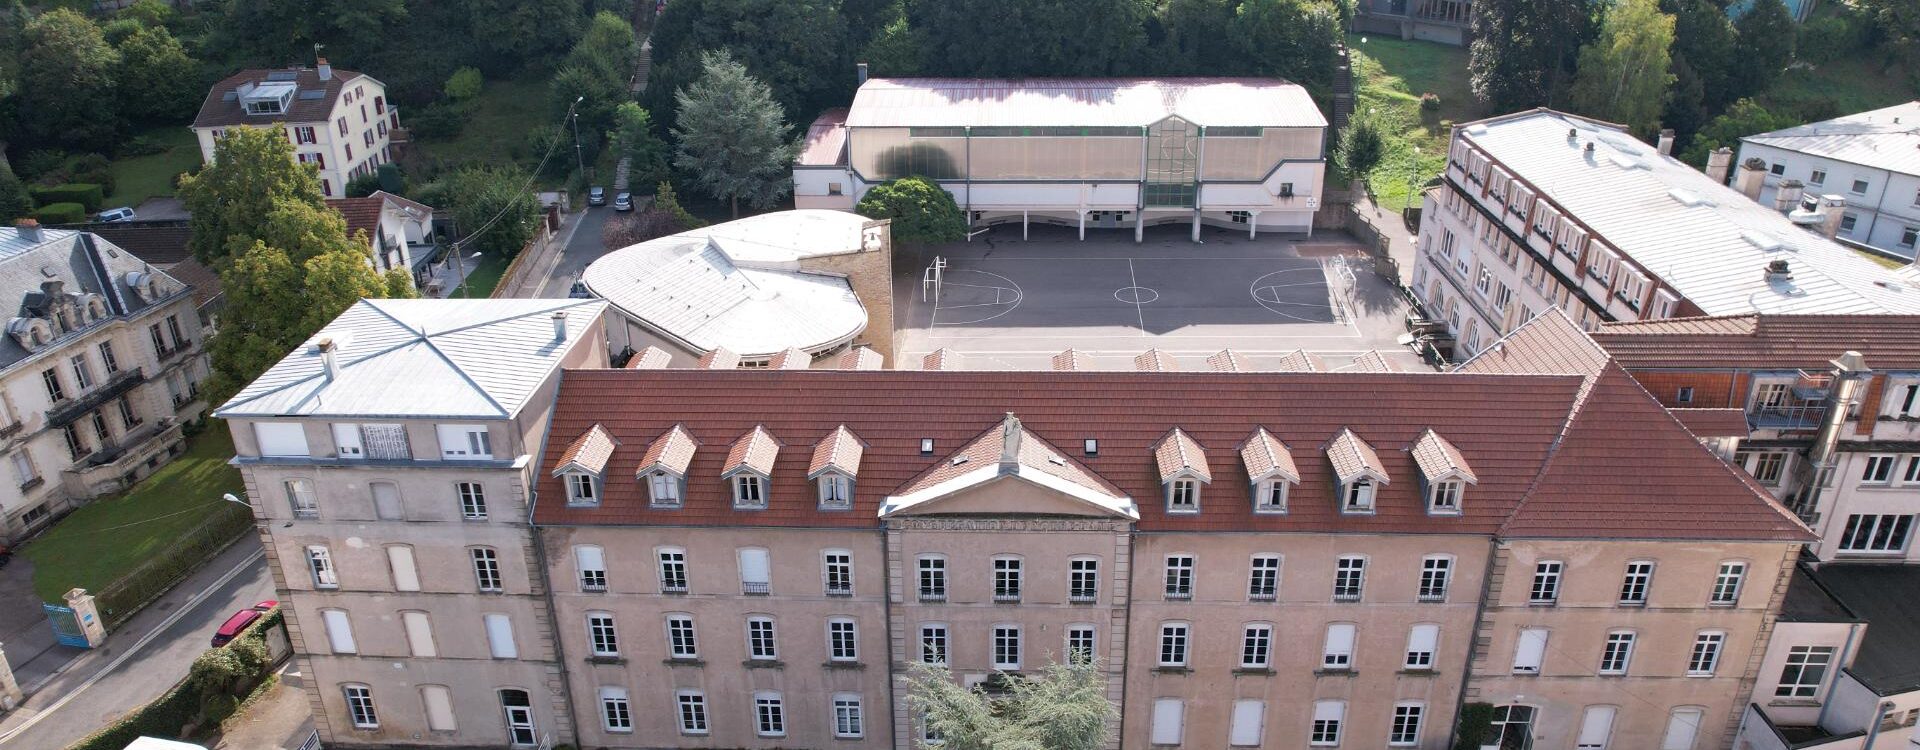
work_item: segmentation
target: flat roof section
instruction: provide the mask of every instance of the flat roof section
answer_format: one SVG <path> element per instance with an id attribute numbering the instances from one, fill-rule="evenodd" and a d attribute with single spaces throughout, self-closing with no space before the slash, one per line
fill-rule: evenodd
<path id="1" fill-rule="evenodd" d="M 1814 569 L 1813 576 L 1839 603 L 1869 624 L 1850 672 L 1878 695 L 1885 696 L 1920 689 L 1920 566 L 1875 563 L 1841 564 L 1829 563 Z"/>
<path id="2" fill-rule="evenodd" d="M 1115 126 L 1146 126 L 1175 114 L 1204 127 L 1326 127 L 1327 121 L 1303 87 L 1277 78 L 1174 77 L 1141 79 L 1107 78 L 969 79 L 950 78 L 874 78 L 858 89 L 845 123 L 848 127 Z"/>
<path id="3" fill-rule="evenodd" d="M 1857 113 L 1819 122 L 1743 137 L 1744 141 L 1886 170 L 1907 175 L 1920 175 L 1920 99 L 1880 109 Z"/>

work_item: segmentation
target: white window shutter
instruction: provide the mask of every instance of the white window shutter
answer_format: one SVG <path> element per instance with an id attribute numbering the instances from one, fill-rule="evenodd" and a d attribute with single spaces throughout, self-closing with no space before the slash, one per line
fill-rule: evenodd
<path id="1" fill-rule="evenodd" d="M 434 643 L 428 616 L 422 612 L 404 612 L 401 617 L 412 656 L 418 657 L 433 657 L 438 654 Z"/>
<path id="2" fill-rule="evenodd" d="M 483 619 L 489 642 L 490 654 L 493 658 L 508 659 L 517 658 L 517 647 L 514 640 L 511 620 L 506 614 L 485 614 Z"/>
<path id="3" fill-rule="evenodd" d="M 365 455 L 360 432 L 357 424 L 332 424 L 332 431 L 336 447 L 336 455 L 341 458 L 363 458 Z"/>
<path id="4" fill-rule="evenodd" d="M 390 546 L 387 551 L 396 591 L 419 591 L 421 587 L 412 549 L 406 546 Z"/>
<path id="5" fill-rule="evenodd" d="M 605 571 L 602 548 L 597 546 L 582 545 L 575 548 L 577 563 L 580 571 Z"/>
<path id="6" fill-rule="evenodd" d="M 1264 702 L 1259 700 L 1239 700 L 1234 703 L 1229 736 L 1231 745 L 1242 747 L 1256 747 L 1260 745 L 1264 715 Z"/>
<path id="7" fill-rule="evenodd" d="M 254 428 L 260 454 L 266 456 L 304 457 L 310 454 L 303 425 L 299 423 L 279 422 L 256 422 Z"/>
<path id="8" fill-rule="evenodd" d="M 1541 671 L 1549 635 L 1549 631 L 1544 629 L 1526 629 L 1520 633 L 1514 661 L 1514 672 L 1537 673 Z"/>
<path id="9" fill-rule="evenodd" d="M 1165 698 L 1154 701 L 1151 730 L 1151 743 L 1157 745 L 1179 745 L 1183 734 L 1183 720 L 1184 706 L 1180 699 Z"/>
<path id="10" fill-rule="evenodd" d="M 1678 709 L 1672 712 L 1660 750 L 1693 750 L 1698 728 L 1704 713 L 1697 709 Z"/>
<path id="11" fill-rule="evenodd" d="M 434 731 L 455 731 L 456 723 L 450 693 L 447 687 L 438 685 L 428 685 L 421 688 L 428 728 Z"/>
<path id="12" fill-rule="evenodd" d="M 1420 624 L 1413 627 L 1410 632 L 1408 647 L 1409 652 L 1426 652 L 1431 653 L 1437 651 L 1438 626 L 1430 624 Z"/>
<path id="13" fill-rule="evenodd" d="M 770 583 L 770 564 L 768 551 L 763 549 L 742 549 L 739 554 L 741 578 L 744 583 Z"/>
<path id="14" fill-rule="evenodd" d="M 1607 744 L 1617 709 L 1612 706 L 1589 706 L 1585 711 L 1576 747 L 1580 750 L 1602 750 Z"/>
<path id="15" fill-rule="evenodd" d="M 1326 654 L 1352 654 L 1355 636 L 1355 626 L 1348 623 L 1336 623 L 1329 626 L 1326 641 Z"/>
<path id="16" fill-rule="evenodd" d="M 332 653 L 345 654 L 358 653 L 347 612 L 339 610 L 324 610 L 322 615 Z"/>
<path id="17" fill-rule="evenodd" d="M 1315 704 L 1314 721 L 1339 721 L 1343 719 L 1345 704 L 1340 701 L 1320 701 Z"/>

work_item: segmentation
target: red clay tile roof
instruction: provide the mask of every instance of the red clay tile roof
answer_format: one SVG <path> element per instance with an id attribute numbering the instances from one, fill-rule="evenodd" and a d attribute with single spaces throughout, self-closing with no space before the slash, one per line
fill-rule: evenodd
<path id="1" fill-rule="evenodd" d="M 1159 441 L 1153 448 L 1162 484 L 1181 474 L 1189 474 L 1209 483 L 1213 480 L 1204 449 L 1181 429 L 1175 428 Z"/>
<path id="2" fill-rule="evenodd" d="M 192 229 L 184 222 L 158 222 L 135 221 L 131 222 L 102 222 L 85 225 L 84 229 L 131 253 L 143 261 L 164 268 L 193 258 L 191 249 Z"/>
<path id="3" fill-rule="evenodd" d="M 1247 360 L 1244 356 L 1230 349 L 1228 349 L 1207 357 L 1206 363 L 1212 371 L 1221 372 L 1245 372 L 1251 369 Z"/>
<path id="4" fill-rule="evenodd" d="M 1051 357 L 1052 369 L 1056 371 L 1071 371 L 1091 369 L 1091 360 L 1089 356 L 1074 349 L 1070 348 Z"/>
<path id="5" fill-rule="evenodd" d="M 1590 375 L 1598 373 L 1608 359 L 1608 353 L 1597 345 L 1557 308 L 1549 308 L 1454 369 L 1455 372 L 1486 374 L 1567 374 Z"/>
<path id="6" fill-rule="evenodd" d="M 809 479 L 817 478 L 824 471 L 833 470 L 851 477 L 856 477 L 864 448 L 862 443 L 845 425 L 841 425 L 816 445 L 807 473 Z"/>
<path id="7" fill-rule="evenodd" d="M 1095 494 L 1115 499 L 1126 498 L 1126 493 L 1026 428 L 1016 415 L 1010 412 L 1005 415 L 999 424 L 993 425 L 942 461 L 890 494 L 903 497 L 937 488 L 943 484 L 986 468 L 998 468 L 1001 474 L 1017 469 L 1031 469 L 1077 485 Z"/>
<path id="8" fill-rule="evenodd" d="M 753 429 L 734 441 L 721 468 L 721 476 L 730 476 L 739 471 L 750 470 L 763 475 L 771 475 L 780 447 L 779 442 L 762 426 L 756 425 Z"/>
<path id="9" fill-rule="evenodd" d="M 1368 350 L 1355 357 L 1350 369 L 1359 372 L 1393 372 L 1398 369 L 1387 361 L 1383 355 L 1376 350 Z"/>
<path id="10" fill-rule="evenodd" d="M 1592 337 L 1628 370 L 1665 368 L 1684 369 L 1726 368 L 1735 369 L 1829 369 L 1829 362 L 1849 350 L 1861 352 L 1868 367 L 1879 369 L 1920 369 L 1920 316 L 1905 315 L 1756 315 L 1686 318 L 1635 323 L 1605 324 Z"/>
<path id="11" fill-rule="evenodd" d="M 1675 408 L 1668 411 L 1696 436 L 1705 438 L 1720 437 L 1731 437 L 1746 438 L 1751 434 L 1751 428 L 1744 410 L 1739 408 Z"/>
<path id="12" fill-rule="evenodd" d="M 287 73 L 286 69 L 273 70 L 259 69 L 243 70 L 217 83 L 210 89 L 194 122 L 193 127 L 215 127 L 237 125 L 269 125 L 280 122 L 303 123 L 327 120 L 345 85 L 364 76 L 360 73 L 334 67 L 330 80 L 321 81 L 315 68 L 295 69 L 294 83 L 299 91 L 321 90 L 325 92 L 322 98 L 306 99 L 296 95 L 285 113 L 277 115 L 248 115 L 239 99 L 225 101 L 224 94 L 236 91 L 243 82 L 263 83 L 267 81 L 269 73 Z"/>
<path id="13" fill-rule="evenodd" d="M 738 368 L 741 359 L 739 355 L 723 347 L 719 347 L 701 356 L 697 363 L 697 368 L 725 370 Z"/>
<path id="14" fill-rule="evenodd" d="M 852 512 L 821 512 L 805 477 L 812 452 L 779 451 L 773 463 L 766 511 L 735 511 L 723 474 L 727 459 L 714 450 L 691 455 L 683 508 L 652 508 L 640 482 L 608 481 L 599 507 L 536 503 L 536 523 L 776 526 L 877 529 L 881 501 L 951 459 L 919 454 L 921 438 L 952 446 L 982 441 L 983 461 L 998 460 L 1007 412 L 1018 413 L 1023 449 L 1045 455 L 1021 461 L 1090 477 L 1136 499 L 1160 496 L 1160 478 L 1152 447 L 1176 425 L 1206 451 L 1237 452 L 1260 427 L 1291 450 L 1316 450 L 1346 428 L 1368 437 L 1388 477 L 1417 477 L 1411 447 L 1429 428 L 1445 435 L 1480 479 L 1457 517 L 1430 516 L 1416 481 L 1379 486 L 1373 516 L 1340 514 L 1329 460 L 1304 462 L 1286 514 L 1255 514 L 1249 501 L 1209 503 L 1200 514 L 1168 514 L 1161 503 L 1142 503 L 1136 528 L 1143 531 L 1265 531 L 1462 534 L 1631 538 L 1804 540 L 1812 537 L 1749 482 L 1707 451 L 1616 367 L 1569 430 L 1568 418 L 1586 380 L 1582 377 L 1396 373 L 1218 373 L 764 370 L 574 370 L 563 379 L 551 423 L 554 435 L 575 435 L 598 422 L 624 443 L 610 459 L 610 473 L 637 469 L 643 446 L 682 422 L 692 438 L 726 445 L 758 427 L 802 445 L 814 445 L 843 424 L 865 441 Z M 1242 461 L 1217 468 L 1218 487 L 1245 487 L 1251 483 Z M 1086 438 L 1099 440 L 1098 456 L 1070 455 L 1047 444 L 1079 446 Z M 543 476 L 537 487 L 542 497 L 566 497 L 559 480 Z M 550 440 L 541 467 L 555 467 L 566 441 Z M 1558 457 L 1548 458 L 1564 429 L 1570 433 Z M 1529 508 L 1515 513 L 1530 490 Z"/>
<path id="15" fill-rule="evenodd" d="M 1335 480 L 1344 485 L 1366 475 L 1381 477 L 1383 485 L 1391 479 L 1373 447 L 1348 428 L 1343 428 L 1325 445 L 1325 452 L 1333 469 Z"/>
<path id="16" fill-rule="evenodd" d="M 337 212 L 346 220 L 349 239 L 363 231 L 371 248 L 378 242 L 380 215 L 384 205 L 383 199 L 371 196 L 366 197 L 326 199 L 326 204 Z"/>
<path id="17" fill-rule="evenodd" d="M 850 110 L 846 108 L 832 108 L 822 112 L 810 126 L 802 141 L 802 145 L 795 163 L 802 166 L 832 166 L 845 164 L 845 147 L 847 140 L 846 120 Z"/>
<path id="18" fill-rule="evenodd" d="M 839 369 L 860 370 L 871 370 L 884 369 L 884 357 L 869 347 L 859 346 L 851 349 L 844 353 L 838 358 L 837 365 Z"/>
<path id="19" fill-rule="evenodd" d="M 649 443 L 646 451 L 640 459 L 635 474 L 637 476 L 656 469 L 663 469 L 682 476 L 686 475 L 697 448 L 697 443 L 682 425 L 676 423 Z"/>
<path id="20" fill-rule="evenodd" d="M 1469 483 L 1477 483 L 1477 478 L 1460 453 L 1454 446 L 1432 430 L 1428 430 L 1413 446 L 1412 455 L 1424 478 L 1430 483 L 1452 477 L 1463 479 Z"/>
<path id="21" fill-rule="evenodd" d="M 1301 349 L 1297 349 L 1283 357 L 1279 362 L 1276 369 L 1283 372 L 1312 372 L 1323 371 L 1327 369 L 1324 362 L 1316 355 L 1306 352 Z"/>
<path id="22" fill-rule="evenodd" d="M 1281 477 L 1293 482 L 1299 482 L 1300 473 L 1288 448 L 1263 427 L 1257 427 L 1240 449 L 1243 466 L 1250 480 L 1259 480 Z"/>
<path id="23" fill-rule="evenodd" d="M 945 347 L 931 352 L 924 356 L 922 360 L 922 370 L 933 371 L 958 369 L 958 355 Z"/>
<path id="24" fill-rule="evenodd" d="M 803 350 L 798 348 L 789 348 L 775 354 L 769 361 L 768 366 L 773 369 L 808 369 L 811 364 L 811 356 Z"/>
<path id="25" fill-rule="evenodd" d="M 655 346 L 648 346 L 631 357 L 626 365 L 627 369 L 659 369 L 667 367 L 671 360 L 671 354 Z"/>
<path id="26" fill-rule="evenodd" d="M 615 440 L 603 426 L 597 423 L 570 443 L 560 457 L 560 465 L 555 469 L 556 473 L 570 466 L 584 469 L 595 474 L 602 474 L 617 444 Z"/>
<path id="27" fill-rule="evenodd" d="M 1142 371 L 1161 372 L 1177 371 L 1179 367 L 1177 362 L 1169 353 L 1156 349 L 1149 349 L 1134 358 L 1135 368 Z"/>

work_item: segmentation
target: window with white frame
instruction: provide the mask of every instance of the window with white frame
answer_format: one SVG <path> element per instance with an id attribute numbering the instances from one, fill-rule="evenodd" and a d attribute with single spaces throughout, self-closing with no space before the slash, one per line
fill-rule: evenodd
<path id="1" fill-rule="evenodd" d="M 676 659 L 698 659 L 698 650 L 697 637 L 694 620 L 689 615 L 667 615 L 666 625 L 670 657 Z"/>
<path id="2" fill-rule="evenodd" d="M 688 593 L 689 584 L 686 551 L 680 548 L 661 548 L 656 553 L 659 583 L 662 593 Z"/>
<path id="3" fill-rule="evenodd" d="M 1170 555 L 1166 557 L 1164 580 L 1165 586 L 1165 598 L 1181 600 L 1191 599 L 1193 594 L 1194 557 L 1187 555 Z"/>
<path id="4" fill-rule="evenodd" d="M 1273 642 L 1273 625 L 1269 623 L 1249 623 L 1244 626 L 1240 664 L 1241 669 L 1269 669 L 1271 664 L 1271 653 Z"/>
<path id="5" fill-rule="evenodd" d="M 992 559 L 993 577 L 993 597 L 996 602 L 1019 602 L 1022 594 L 1023 575 L 1022 560 L 1017 557 L 996 557 Z"/>
<path id="6" fill-rule="evenodd" d="M 1536 675 L 1541 673 L 1550 632 L 1541 628 L 1531 628 L 1521 630 L 1516 641 L 1515 653 L 1512 670 L 1513 674 L 1528 675 Z"/>
<path id="7" fill-rule="evenodd" d="M 323 609 L 321 613 L 324 629 L 331 653 L 340 654 L 357 654 L 357 647 L 349 615 L 346 611 L 337 609 Z"/>
<path id="8" fill-rule="evenodd" d="M 1616 631 L 1609 632 L 1605 642 L 1599 664 L 1598 673 L 1604 675 L 1623 675 L 1627 672 L 1635 644 L 1636 635 L 1633 631 Z"/>
<path id="9" fill-rule="evenodd" d="M 1537 563 L 1530 591 L 1529 602 L 1535 604 L 1554 604 L 1558 597 L 1563 566 L 1560 561 L 1542 561 Z"/>
<path id="10" fill-rule="evenodd" d="M 1647 602 L 1649 588 L 1655 565 L 1649 561 L 1631 561 L 1626 566 L 1618 602 L 1623 606 L 1644 606 Z"/>
<path id="11" fill-rule="evenodd" d="M 295 478 L 287 480 L 283 483 L 293 518 L 317 518 L 319 514 L 316 494 L 311 480 Z"/>
<path id="12" fill-rule="evenodd" d="M 455 487 L 462 520 L 477 521 L 488 519 L 488 513 L 483 486 L 477 482 L 456 482 Z"/>
<path id="13" fill-rule="evenodd" d="M 1920 381 L 1910 381 L 1896 384 L 1891 389 L 1891 397 L 1887 399 L 1890 409 L 1888 416 L 1899 418 L 1909 418 L 1920 417 Z"/>
<path id="14" fill-rule="evenodd" d="M 603 549 L 596 545 L 575 545 L 574 554 L 580 587 L 583 592 L 603 592 L 607 590 L 607 574 Z"/>
<path id="15" fill-rule="evenodd" d="M 1429 489 L 1429 511 L 1436 514 L 1455 514 L 1459 513 L 1464 484 L 1461 480 L 1451 479 L 1434 482 Z"/>
<path id="16" fill-rule="evenodd" d="M 376 709 L 370 688 L 366 685 L 344 684 L 342 688 L 351 724 L 355 729 L 377 729 L 379 725 Z"/>
<path id="17" fill-rule="evenodd" d="M 1256 483 L 1254 487 L 1254 512 L 1259 513 L 1286 513 L 1289 483 L 1280 479 L 1272 479 Z"/>
<path id="18" fill-rule="evenodd" d="M 1066 628 L 1065 646 L 1068 663 L 1081 664 L 1091 663 L 1097 657 L 1096 644 L 1096 631 L 1094 626 L 1089 624 L 1072 624 Z"/>
<path id="19" fill-rule="evenodd" d="M 1446 599 L 1450 582 L 1453 557 L 1442 555 L 1430 555 L 1423 558 L 1421 574 L 1418 585 L 1417 600 L 1423 602 L 1440 602 Z"/>
<path id="20" fill-rule="evenodd" d="M 823 553 L 823 578 L 825 594 L 829 596 L 851 596 L 854 591 L 853 576 L 854 576 L 851 553 L 845 550 L 828 550 Z"/>
<path id="21" fill-rule="evenodd" d="M 567 489 L 567 502 L 572 505 L 590 505 L 598 503 L 597 479 L 588 473 L 572 472 L 564 475 Z"/>
<path id="22" fill-rule="evenodd" d="M 1154 700 L 1151 718 L 1150 737 L 1150 744 L 1157 746 L 1176 746 L 1181 744 L 1184 731 L 1184 702 L 1177 698 L 1160 698 Z"/>
<path id="23" fill-rule="evenodd" d="M 270 422 L 258 422 L 253 425 L 260 456 L 281 457 L 305 457 L 311 455 L 304 428 L 301 423 L 293 422 L 274 423 Z M 49 391 L 57 388 L 58 382 L 54 370 L 47 370 Z M 52 400 L 58 401 L 65 397 L 56 394 Z"/>
<path id="24" fill-rule="evenodd" d="M 1617 712 L 1617 707 L 1605 705 L 1588 706 L 1584 712 L 1580 729 L 1575 746 L 1576 750 L 1606 750 L 1610 741 L 1613 723 Z"/>
<path id="25" fill-rule="evenodd" d="M 478 591 L 493 593 L 502 591 L 502 580 L 498 556 L 494 549 L 483 547 L 469 548 L 470 559 L 472 563 Z"/>
<path id="26" fill-rule="evenodd" d="M 311 545 L 305 549 L 313 586 L 317 589 L 331 589 L 338 588 L 339 584 L 328 547 L 321 545 Z"/>
<path id="27" fill-rule="evenodd" d="M 1855 514 L 1849 515 L 1838 545 L 1839 551 L 1853 553 L 1898 553 L 1904 551 L 1913 519 L 1913 515 L 1895 515 Z"/>
<path id="28" fill-rule="evenodd" d="M 677 713 L 680 733 L 691 735 L 704 735 L 709 733 L 706 702 L 702 692 L 694 690 L 681 690 L 676 693 Z"/>
<path id="29" fill-rule="evenodd" d="M 1272 601 L 1277 599 L 1282 557 L 1276 554 L 1256 554 L 1251 558 L 1248 591 L 1248 599 L 1256 601 Z"/>
<path id="30" fill-rule="evenodd" d="M 613 614 L 606 612 L 587 612 L 586 621 L 591 655 L 597 657 L 615 657 L 619 655 L 618 639 Z"/>
<path id="31" fill-rule="evenodd" d="M 918 558 L 918 598 L 922 601 L 944 601 L 947 596 L 946 561 L 945 557 L 934 555 L 923 555 Z"/>
<path id="32" fill-rule="evenodd" d="M 1864 484 L 1885 484 L 1890 482 L 1893 470 L 1897 457 L 1893 455 L 1873 455 L 1866 458 L 1860 482 Z"/>
<path id="33" fill-rule="evenodd" d="M 770 595 L 770 579 L 771 567 L 769 550 L 761 548 L 742 548 L 737 552 L 742 593 L 748 595 Z"/>
<path id="34" fill-rule="evenodd" d="M 748 474 L 742 474 L 734 477 L 732 483 L 734 504 L 736 508 L 753 509 L 757 508 L 762 509 L 766 507 L 763 482 L 762 478 L 756 475 Z"/>
<path id="35" fill-rule="evenodd" d="M 1783 451 L 1760 451 L 1752 454 L 1749 465 L 1749 473 L 1757 481 L 1769 486 L 1778 486 L 1784 478 L 1790 454 Z"/>
<path id="36" fill-rule="evenodd" d="M 392 583 L 395 591 L 417 591 L 421 589 L 418 571 L 412 547 L 408 545 L 388 545 L 386 549 Z"/>
<path id="37" fill-rule="evenodd" d="M 856 623 L 852 618 L 838 617 L 828 619 L 827 628 L 829 651 L 829 660 L 837 662 L 852 662 L 858 660 L 858 636 Z"/>
<path id="38" fill-rule="evenodd" d="M 782 695 L 776 692 L 756 692 L 754 697 L 756 724 L 756 733 L 763 737 L 780 737 L 786 734 Z"/>
<path id="39" fill-rule="evenodd" d="M 1187 478 L 1179 478 L 1167 483 L 1168 511 L 1175 513 L 1195 513 L 1199 511 L 1200 484 L 1198 480 Z"/>
<path id="40" fill-rule="evenodd" d="M 1099 559 L 1092 557 L 1076 557 L 1069 560 L 1069 586 L 1068 597 L 1070 602 L 1089 603 L 1097 600 L 1099 589 Z"/>
<path id="41" fill-rule="evenodd" d="M 919 629 L 920 649 L 920 661 L 929 664 L 947 664 L 948 629 L 946 625 L 937 623 L 926 623 L 921 625 Z"/>
<path id="42" fill-rule="evenodd" d="M 1312 724 L 1310 728 L 1309 745 L 1317 747 L 1339 746 L 1342 734 L 1342 726 L 1346 705 L 1344 701 L 1327 700 L 1315 702 Z"/>
<path id="43" fill-rule="evenodd" d="M 778 658 L 776 629 L 773 618 L 766 616 L 752 616 L 747 619 L 746 627 L 749 659 L 760 660 L 774 660 Z"/>
<path id="44" fill-rule="evenodd" d="M 1366 558 L 1359 556 L 1349 556 L 1339 557 L 1336 563 L 1336 573 L 1333 589 L 1334 600 L 1344 602 L 1359 601 L 1362 597 L 1365 579 Z"/>
<path id="45" fill-rule="evenodd" d="M 1405 669 L 1411 671 L 1428 671 L 1434 669 L 1435 659 L 1439 636 L 1439 626 L 1435 624 L 1416 624 L 1410 629 L 1404 664 Z"/>
<path id="46" fill-rule="evenodd" d="M 1395 704 L 1388 740 L 1389 747 L 1412 747 L 1417 745 L 1420 738 L 1424 715 L 1424 704 L 1409 702 Z"/>
<path id="47" fill-rule="evenodd" d="M 1726 635 L 1720 631 L 1703 631 L 1697 634 L 1689 658 L 1687 668 L 1687 677 L 1712 677 L 1716 671 L 1721 648 L 1725 641 Z"/>
<path id="48" fill-rule="evenodd" d="M 1346 670 L 1351 668 L 1357 627 L 1351 623 L 1333 623 L 1328 626 L 1323 648 L 1322 668 L 1326 670 Z"/>
<path id="49" fill-rule="evenodd" d="M 1775 691 L 1775 697 L 1794 698 L 1811 698 L 1817 696 L 1823 684 L 1835 651 L 1833 646 L 1792 646 L 1789 650 L 1782 673 Z"/>
<path id="50" fill-rule="evenodd" d="M 1260 747 L 1262 744 L 1265 702 L 1257 699 L 1243 699 L 1234 701 L 1229 728 L 1229 745 L 1233 747 Z"/>
<path id="51" fill-rule="evenodd" d="M 1900 247 L 1908 249 L 1914 249 L 1916 244 L 1920 244 L 1920 226 L 1904 226 L 1901 231 L 1898 243 Z"/>
<path id="52" fill-rule="evenodd" d="M 1747 566 L 1744 562 L 1722 562 L 1719 566 L 1710 594 L 1709 605 L 1729 606 L 1737 604 Z"/>
<path id="53" fill-rule="evenodd" d="M 651 505 L 658 507 L 676 507 L 681 506 L 683 483 L 680 477 L 665 471 L 654 471 L 647 474 L 647 479 Z"/>
<path id="54" fill-rule="evenodd" d="M 487 635 L 490 657 L 497 659 L 517 659 L 517 646 L 513 633 L 511 618 L 505 613 L 487 613 L 482 616 L 483 628 Z"/>
<path id="55" fill-rule="evenodd" d="M 486 425 L 455 424 L 457 425 L 436 425 L 436 431 L 440 444 L 443 460 L 483 460 L 493 458 L 490 434 Z"/>
<path id="56" fill-rule="evenodd" d="M 1347 513 L 1369 513 L 1373 512 L 1376 487 L 1373 479 L 1366 477 L 1361 477 L 1348 484 L 1343 495 L 1344 499 L 1342 510 Z"/>
<path id="57" fill-rule="evenodd" d="M 1659 750 L 1693 750 L 1699 733 L 1700 724 L 1704 718 L 1704 711 L 1698 708 L 1684 707 L 1674 709 L 1671 713 Z"/>
<path id="58" fill-rule="evenodd" d="M 824 509 L 851 509 L 854 483 L 852 479 L 844 475 L 830 472 L 822 475 L 816 480 L 820 507 Z"/>
<path id="59" fill-rule="evenodd" d="M 598 691 L 604 730 L 611 732 L 625 733 L 633 731 L 632 715 L 627 690 L 621 687 L 609 687 L 600 687 Z"/>
<path id="60" fill-rule="evenodd" d="M 841 693 L 833 695 L 834 725 L 834 737 L 845 739 L 849 738 L 856 739 L 862 737 L 864 733 L 862 703 L 861 697 L 856 694 Z"/>
<path id="61" fill-rule="evenodd" d="M 992 641 L 993 651 L 992 664 L 995 669 L 1006 670 L 1018 670 L 1021 664 L 1022 646 L 1022 632 L 1019 625 L 1003 625 L 994 626 Z"/>
<path id="62" fill-rule="evenodd" d="M 450 689 L 444 685 L 421 685 L 420 691 L 427 728 L 434 732 L 449 732 L 458 731 Z"/>
<path id="63" fill-rule="evenodd" d="M 1168 622 L 1161 625 L 1158 663 L 1159 667 L 1183 667 L 1187 666 L 1189 626 L 1186 622 Z"/>

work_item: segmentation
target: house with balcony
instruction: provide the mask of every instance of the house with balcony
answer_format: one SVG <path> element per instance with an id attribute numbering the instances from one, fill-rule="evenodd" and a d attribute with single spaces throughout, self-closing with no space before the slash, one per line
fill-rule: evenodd
<path id="1" fill-rule="evenodd" d="M 439 250 L 434 225 L 434 208 L 382 190 L 363 197 L 329 199 L 325 202 L 345 219 L 349 235 L 356 237 L 364 233 L 372 262 L 376 270 L 383 273 L 393 269 L 403 269 L 412 277 L 417 288 L 425 286 L 430 276 L 428 267 Z"/>
<path id="2" fill-rule="evenodd" d="M 27 219 L 0 232 L 0 296 L 15 304 L 0 342 L 0 455 L 4 455 L 7 481 L 0 481 L 0 537 L 12 540 L 39 530 L 56 517 L 94 497 L 124 489 L 182 451 L 182 422 L 200 416 L 199 383 L 208 375 L 203 333 L 191 287 L 98 236 L 77 231 L 44 229 Z"/>
<path id="3" fill-rule="evenodd" d="M 384 83 L 360 72 L 335 69 L 322 57 L 313 68 L 247 69 L 229 76 L 211 88 L 192 126 L 206 162 L 214 161 L 217 140 L 230 128 L 284 126 L 298 162 L 315 166 L 324 197 L 344 197 L 346 183 L 357 177 L 373 174 L 379 166 L 393 160 L 392 144 L 401 139 L 398 110 L 387 102 Z"/>

